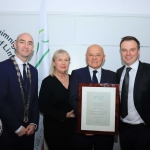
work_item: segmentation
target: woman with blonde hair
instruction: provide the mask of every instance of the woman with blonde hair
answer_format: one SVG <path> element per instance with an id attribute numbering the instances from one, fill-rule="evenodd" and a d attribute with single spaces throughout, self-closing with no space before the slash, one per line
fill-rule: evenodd
<path id="1" fill-rule="evenodd" d="M 44 122 L 44 136 L 49 149 L 50 150 L 59 150 L 63 149 L 65 150 L 69 150 L 73 149 L 73 123 L 75 115 L 74 116 L 74 111 L 69 104 L 69 90 L 68 92 L 69 80 L 70 76 L 68 74 L 68 70 L 70 62 L 70 57 L 67 51 L 61 49 L 59 50 L 58 50 L 53 54 L 50 72 L 50 75 L 43 80 L 40 91 L 39 98 L 39 102 L 40 112 L 43 113 L 44 117 L 43 124 Z"/>

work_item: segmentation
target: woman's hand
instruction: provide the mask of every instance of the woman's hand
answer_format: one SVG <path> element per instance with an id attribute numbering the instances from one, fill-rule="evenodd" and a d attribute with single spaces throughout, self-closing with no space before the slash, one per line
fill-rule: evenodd
<path id="1" fill-rule="evenodd" d="M 74 118 L 75 117 L 74 110 L 72 110 L 66 114 L 66 118 Z"/>

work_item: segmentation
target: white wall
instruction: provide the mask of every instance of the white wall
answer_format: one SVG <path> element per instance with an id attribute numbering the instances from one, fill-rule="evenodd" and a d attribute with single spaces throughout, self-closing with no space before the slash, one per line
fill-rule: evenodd
<path id="1" fill-rule="evenodd" d="M 141 54 L 140 59 L 142 61 L 150 63 L 149 55 L 150 41 L 149 43 L 150 35 L 149 29 L 150 25 L 150 17 L 146 16 L 133 16 L 107 15 L 102 15 L 94 16 L 86 15 L 88 16 L 82 15 L 56 15 L 48 15 L 49 30 L 50 40 L 50 49 L 51 57 L 55 50 L 62 48 L 66 50 L 70 53 L 71 57 L 71 64 L 69 70 L 69 74 L 74 69 L 85 66 L 85 53 L 88 46 L 95 43 L 100 44 L 104 49 L 106 55 L 106 59 L 105 63 L 103 67 L 114 71 L 122 65 L 120 57 L 119 48 L 119 43 L 122 37 L 127 35 L 131 35 L 137 37 L 141 43 Z M 14 41 L 18 35 L 23 32 L 29 32 L 34 37 L 35 43 L 35 49 L 36 51 L 36 46 L 38 35 L 38 14 L 25 14 L 7 13 L 5 14 L 0 14 L 1 22 L 0 27 L 0 31 L 7 33 Z M 4 44 L 0 46 L 2 54 L 0 57 L 0 61 L 5 60 L 6 58 L 6 53 L 3 48 Z M 35 54 L 30 61 L 31 64 L 35 65 Z M 0 40 L 5 39 L 0 33 Z M 9 45 L 11 43 L 5 42 Z"/>
<path id="2" fill-rule="evenodd" d="M 85 66 L 85 53 L 88 46 L 95 43 L 100 44 L 104 49 L 106 55 L 106 59 L 103 68 L 109 69 L 114 71 L 118 68 L 122 66 L 119 50 L 119 43 L 122 37 L 127 35 L 131 35 L 137 37 L 141 43 L 141 52 L 140 59 L 141 61 L 150 63 L 150 58 L 149 60 L 150 52 L 150 10 L 149 8 L 150 4 L 150 0 L 135 0 L 129 1 L 115 0 L 113 1 L 107 0 L 54 0 L 47 0 L 48 21 L 49 25 L 50 45 L 50 55 L 52 55 L 54 51 L 61 48 L 67 50 L 71 56 L 71 62 L 69 70 L 69 74 L 74 69 Z M 0 0 L 0 31 L 8 34 L 14 41 L 18 35 L 23 32 L 28 32 L 32 34 L 35 41 L 35 51 L 38 37 L 38 12 L 39 8 L 40 0 L 25 0 L 27 1 L 19 0 Z M 7 59 L 8 57 L 6 50 L 10 48 L 11 48 L 12 44 L 5 38 L 0 34 L 0 41 L 6 41 L 2 45 L 0 44 L 0 61 Z M 35 65 L 35 56 L 34 54 L 30 61 L 31 64 Z M 119 144 L 115 142 L 114 150 L 119 150 Z M 10 53 L 14 51 L 13 49 L 10 49 Z M 5 51 L 3 47 L 7 44 L 5 48 Z"/>

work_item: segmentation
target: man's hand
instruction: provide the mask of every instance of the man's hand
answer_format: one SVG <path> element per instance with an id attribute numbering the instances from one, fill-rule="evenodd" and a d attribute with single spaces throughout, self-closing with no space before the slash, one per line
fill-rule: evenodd
<path id="1" fill-rule="evenodd" d="M 19 133 L 16 134 L 19 136 L 19 137 L 25 135 L 27 130 L 26 129 L 23 125 Z"/>
<path id="2" fill-rule="evenodd" d="M 66 118 L 74 118 L 75 117 L 74 110 L 72 110 L 66 114 Z"/>
<path id="3" fill-rule="evenodd" d="M 35 130 L 35 125 L 33 124 L 29 124 L 26 128 L 26 135 L 29 135 L 27 136 L 34 134 Z"/>

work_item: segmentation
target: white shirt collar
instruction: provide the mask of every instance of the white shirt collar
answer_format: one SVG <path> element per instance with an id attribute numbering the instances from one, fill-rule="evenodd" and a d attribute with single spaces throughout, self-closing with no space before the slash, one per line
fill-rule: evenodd
<path id="1" fill-rule="evenodd" d="M 137 59 L 131 66 L 127 66 L 126 64 L 125 69 L 128 67 L 130 67 L 134 70 L 137 71 L 138 69 L 139 64 L 139 60 Z"/>
<path id="2" fill-rule="evenodd" d="M 93 69 L 92 67 L 88 66 L 89 68 L 90 73 L 93 73 L 94 70 L 97 70 L 100 75 L 101 73 L 101 67 L 100 67 L 97 69 Z"/>
<path id="3" fill-rule="evenodd" d="M 25 63 L 17 57 L 17 55 L 14 56 L 14 57 L 18 65 L 27 64 L 29 62 L 25 62 Z"/>

